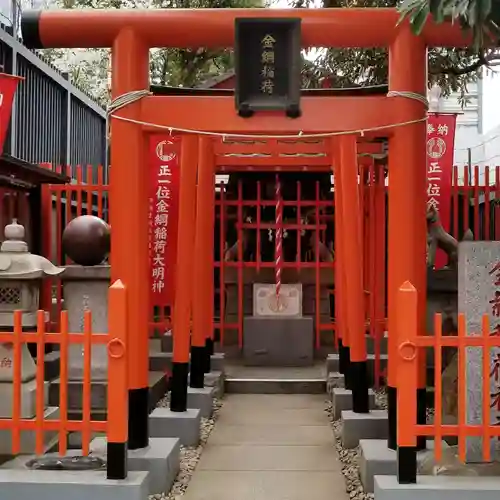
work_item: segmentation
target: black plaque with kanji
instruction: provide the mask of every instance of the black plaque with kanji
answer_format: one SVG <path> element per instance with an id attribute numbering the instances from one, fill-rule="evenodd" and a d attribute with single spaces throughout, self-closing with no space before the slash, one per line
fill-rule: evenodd
<path id="1" fill-rule="evenodd" d="M 241 116 L 250 116 L 256 111 L 285 111 L 289 117 L 300 117 L 301 73 L 302 60 L 301 55 L 301 18 L 236 18 L 235 23 L 235 68 L 236 78 L 235 93 L 236 109 Z"/>

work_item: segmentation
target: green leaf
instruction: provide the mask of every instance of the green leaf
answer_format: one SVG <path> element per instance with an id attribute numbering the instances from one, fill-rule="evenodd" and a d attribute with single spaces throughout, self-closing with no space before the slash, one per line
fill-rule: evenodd
<path id="1" fill-rule="evenodd" d="M 430 0 L 429 3 L 429 10 L 435 22 L 440 23 L 442 23 L 444 19 L 444 12 L 442 8 L 442 2 L 439 0 Z"/>
<path id="2" fill-rule="evenodd" d="M 414 11 L 410 17 L 410 23 L 412 27 L 413 31 L 416 35 L 420 35 L 424 27 L 429 14 L 429 8 L 426 2 L 424 6 L 423 4 L 418 10 Z"/>

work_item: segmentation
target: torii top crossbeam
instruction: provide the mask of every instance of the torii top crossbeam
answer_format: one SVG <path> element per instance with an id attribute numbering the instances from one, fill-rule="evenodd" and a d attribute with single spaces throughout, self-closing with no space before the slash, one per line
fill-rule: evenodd
<path id="1" fill-rule="evenodd" d="M 205 48 L 231 47 L 234 43 L 234 28 L 235 18 L 242 17 L 274 18 L 281 17 L 293 17 L 302 19 L 302 42 L 304 47 L 382 47 L 389 46 L 398 32 L 397 23 L 400 16 L 394 8 L 363 8 L 359 9 L 176 9 L 92 10 L 58 10 L 28 11 L 23 13 L 22 28 L 24 43 L 31 48 L 88 48 L 111 47 L 116 37 L 123 28 L 130 28 L 150 47 Z M 463 47 L 470 44 L 470 39 L 464 36 L 457 24 L 438 24 L 428 21 L 421 36 L 428 47 Z"/>

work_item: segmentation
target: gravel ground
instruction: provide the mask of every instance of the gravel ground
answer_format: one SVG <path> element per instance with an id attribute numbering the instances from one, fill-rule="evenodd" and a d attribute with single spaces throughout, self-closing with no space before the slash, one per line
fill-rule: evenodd
<path id="1" fill-rule="evenodd" d="M 344 476 L 346 484 L 346 490 L 349 495 L 350 499 L 357 500 L 370 500 L 374 499 L 374 494 L 365 492 L 359 476 L 359 455 L 360 451 L 358 447 L 354 449 L 343 449 L 340 438 L 342 424 L 340 420 L 333 420 L 332 404 L 330 400 L 327 400 L 325 410 L 327 413 L 333 429 L 334 434 L 336 438 L 336 447 L 342 466 L 342 473 Z M 377 409 L 387 409 L 387 396 L 384 387 L 375 391 L 375 402 Z M 428 420 L 434 414 L 434 409 L 427 409 L 427 416 Z M 334 385 L 340 385 L 339 383 Z"/>
<path id="2" fill-rule="evenodd" d="M 181 446 L 180 457 L 180 469 L 171 489 L 168 493 L 149 495 L 149 500 L 179 500 L 185 492 L 201 455 L 203 449 L 207 442 L 209 436 L 214 427 L 216 421 L 222 404 L 222 400 L 214 399 L 213 406 L 213 414 L 211 419 L 201 418 L 201 425 L 200 444 L 196 447 L 187 447 Z M 167 407 L 169 402 L 169 396 L 167 396 L 158 403 L 157 407 Z"/>
<path id="3" fill-rule="evenodd" d="M 336 440 L 335 442 L 338 455 L 342 465 L 342 473 L 344 477 L 346 485 L 346 491 L 349 495 L 350 499 L 357 500 L 374 500 L 374 494 L 365 492 L 359 476 L 359 447 L 352 449 L 346 449 L 342 447 L 341 440 L 341 428 L 342 424 L 340 420 L 333 420 L 332 402 L 327 399 L 325 410 L 329 417 Z M 385 389 L 375 390 L 375 402 L 378 409 L 387 409 L 387 401 Z M 343 385 L 343 382 L 338 381 L 336 385 Z"/>

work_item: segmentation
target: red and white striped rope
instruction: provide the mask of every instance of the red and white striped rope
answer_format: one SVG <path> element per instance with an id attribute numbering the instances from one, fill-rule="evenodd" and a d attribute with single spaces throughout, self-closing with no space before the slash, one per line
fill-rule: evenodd
<path id="1" fill-rule="evenodd" d="M 275 184 L 276 213 L 275 260 L 275 274 L 276 296 L 279 299 L 281 284 L 282 256 L 282 241 L 283 237 L 282 224 L 283 206 L 281 192 L 281 186 L 278 174 L 277 173 Z"/>

